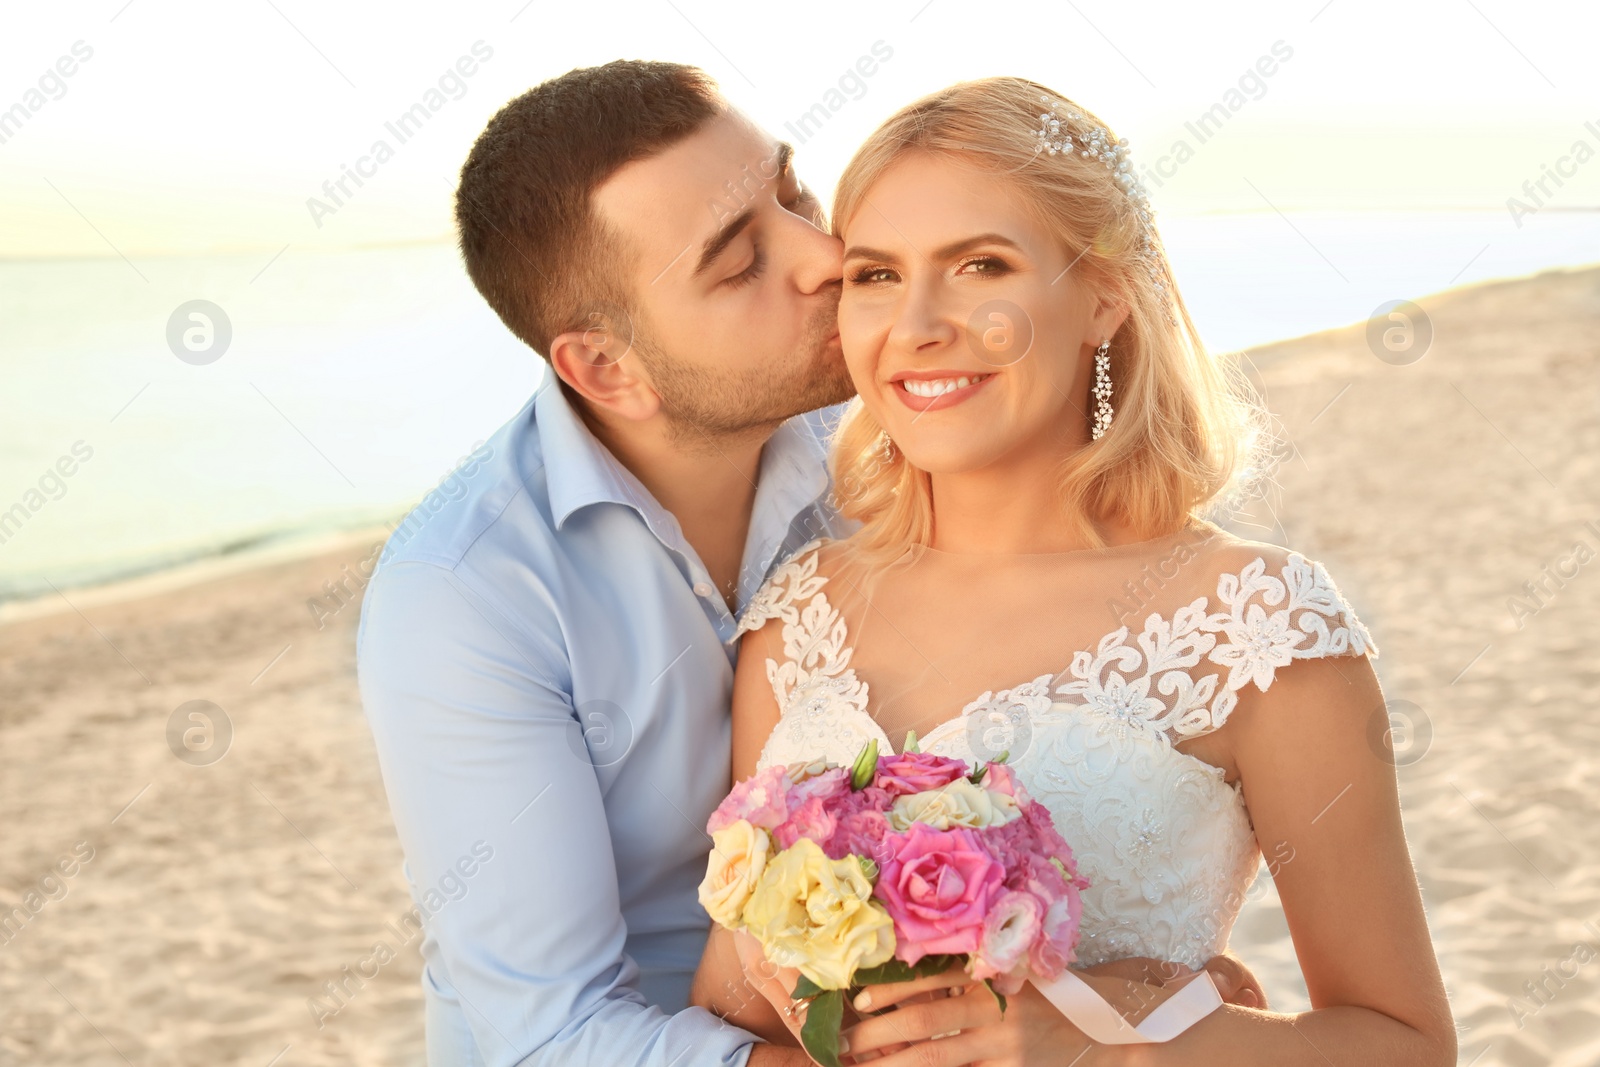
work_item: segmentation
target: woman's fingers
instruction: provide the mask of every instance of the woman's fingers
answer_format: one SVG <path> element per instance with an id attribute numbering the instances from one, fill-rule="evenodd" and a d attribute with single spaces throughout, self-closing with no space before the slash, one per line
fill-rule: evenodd
<path id="1" fill-rule="evenodd" d="M 860 1011 L 875 1011 L 898 1004 L 920 993 L 971 985 L 974 981 L 959 963 L 940 973 L 896 983 L 874 984 L 862 990 L 853 1001 L 854 1006 Z"/>
<path id="2" fill-rule="evenodd" d="M 997 1050 L 985 1044 L 986 1035 L 979 1031 L 968 1030 L 946 1037 L 890 1046 L 878 1050 L 878 1057 L 870 1061 L 877 1067 L 961 1067 L 986 1061 L 994 1057 Z M 875 1053 L 869 1052 L 862 1057 L 863 1063 Z M 891 1012 L 886 1019 L 900 1012 Z"/>
<path id="3" fill-rule="evenodd" d="M 963 988 L 947 978 L 945 985 L 933 987 L 947 991 L 947 995 L 913 1003 L 898 999 L 894 1010 L 865 1019 L 842 1033 L 844 1050 L 854 1053 L 870 1050 L 883 1050 L 895 1045 L 925 1042 L 940 1034 L 993 1025 L 1001 1021 L 998 1003 L 987 991 L 972 985 L 959 995 L 949 996 L 948 991 Z M 895 983 L 896 987 L 924 986 L 906 995 L 928 991 L 928 985 L 939 975 L 904 983 Z M 884 987 L 873 986 L 870 991 L 875 998 Z"/>
<path id="4" fill-rule="evenodd" d="M 1230 954 L 1221 954 L 1206 961 L 1205 969 L 1211 972 L 1223 1000 L 1227 1003 L 1248 1007 L 1263 1009 L 1268 1007 L 1266 995 L 1255 975 L 1236 957 Z"/>

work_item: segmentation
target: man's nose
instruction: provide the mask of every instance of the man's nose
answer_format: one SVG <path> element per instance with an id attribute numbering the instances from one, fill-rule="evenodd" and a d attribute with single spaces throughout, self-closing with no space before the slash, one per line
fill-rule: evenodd
<path id="1" fill-rule="evenodd" d="M 796 238 L 801 244 L 796 277 L 797 284 L 803 292 L 812 293 L 831 286 L 842 287 L 842 242 L 831 234 L 818 229 L 797 217 Z"/>

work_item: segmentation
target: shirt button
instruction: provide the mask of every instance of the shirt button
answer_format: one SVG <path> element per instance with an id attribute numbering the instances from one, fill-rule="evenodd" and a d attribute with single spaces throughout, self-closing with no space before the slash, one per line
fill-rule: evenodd
<path id="1" fill-rule="evenodd" d="M 710 597 L 714 592 L 713 586 L 705 582 L 698 582 L 693 586 L 693 590 L 697 596 L 704 597 Z"/>

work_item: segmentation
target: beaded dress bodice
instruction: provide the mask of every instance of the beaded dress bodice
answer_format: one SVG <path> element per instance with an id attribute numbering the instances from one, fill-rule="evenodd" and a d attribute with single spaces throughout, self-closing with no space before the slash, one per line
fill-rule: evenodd
<path id="1" fill-rule="evenodd" d="M 1139 955 L 1198 966 L 1223 949 L 1261 858 L 1239 783 L 1226 783 L 1224 770 L 1174 747 L 1176 742 L 1221 728 L 1248 683 L 1268 690 L 1277 670 L 1301 658 L 1378 653 L 1371 637 L 1320 564 L 1291 551 L 1270 573 L 1264 556 L 1216 579 L 1216 592 L 1146 616 L 1138 633 L 1125 625 L 1071 655 L 1066 669 L 978 695 L 957 715 L 919 738 L 919 750 L 977 763 L 1005 752 L 1027 792 L 1047 806 L 1090 885 L 1084 892 L 1078 963 L 1082 966 Z M 869 710 L 868 684 L 856 676 L 845 621 L 824 592 L 830 578 L 818 571 L 822 538 L 799 549 L 774 572 L 740 617 L 740 633 L 770 624 L 781 631 L 783 654 L 764 665 L 781 717 L 762 749 L 757 768 L 820 758 L 848 767 L 864 744 L 876 738 L 881 755 L 897 751 Z"/>

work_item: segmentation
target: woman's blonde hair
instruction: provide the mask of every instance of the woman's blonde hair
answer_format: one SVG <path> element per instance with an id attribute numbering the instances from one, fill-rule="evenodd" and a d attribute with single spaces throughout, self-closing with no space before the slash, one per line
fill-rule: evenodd
<path id="1" fill-rule="evenodd" d="M 1144 531 L 1147 539 L 1178 531 L 1192 515 L 1215 511 L 1225 495 L 1235 501 L 1250 490 L 1241 484 L 1265 473 L 1250 457 L 1270 442 L 1264 415 L 1237 365 L 1208 355 L 1177 289 L 1152 224 L 1103 160 L 1072 150 L 1053 155 L 1035 148 L 1041 115 L 1059 95 L 1025 78 L 1001 77 L 955 84 L 902 108 L 869 137 L 852 158 L 840 179 L 831 216 L 836 235 L 850 222 L 872 186 L 890 166 L 910 152 L 929 152 L 987 171 L 1016 190 L 1041 223 L 1058 235 L 1073 272 L 1090 291 L 1121 299 L 1131 310 L 1109 347 L 1115 415 L 1104 436 L 1066 458 L 1057 475 L 1066 520 L 1088 546 L 1104 546 L 1094 520 L 1111 520 Z M 898 449 L 882 452 L 882 428 L 858 398 L 852 402 L 833 440 L 831 460 L 836 504 L 844 515 L 864 522 L 856 541 L 869 556 L 894 556 L 908 545 L 931 543 L 933 520 L 929 475 L 913 467 Z M 1053 109 L 1079 146 L 1099 120 L 1078 104 Z M 1155 270 L 1142 257 L 1147 225 L 1154 246 Z M 1083 113 L 1084 127 L 1066 121 L 1068 108 Z"/>

